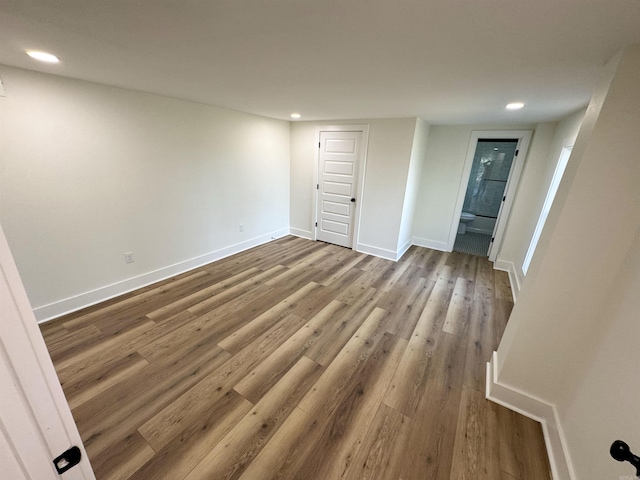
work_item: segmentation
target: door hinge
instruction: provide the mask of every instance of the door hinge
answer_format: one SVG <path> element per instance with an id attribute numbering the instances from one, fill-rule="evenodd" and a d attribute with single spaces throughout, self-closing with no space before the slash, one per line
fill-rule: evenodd
<path id="1" fill-rule="evenodd" d="M 321 142 L 319 142 L 318 147 L 320 150 L 321 146 Z"/>
<path id="2" fill-rule="evenodd" d="M 503 196 L 502 201 L 504 202 L 506 200 L 506 196 Z"/>
<path id="3" fill-rule="evenodd" d="M 317 190 L 319 190 L 319 184 L 316 185 Z"/>
<path id="4" fill-rule="evenodd" d="M 519 153 L 519 149 L 517 149 L 515 153 L 516 158 L 517 157 Z"/>
<path id="5" fill-rule="evenodd" d="M 62 474 L 71 468 L 80 463 L 81 459 L 81 450 L 76 446 L 74 446 L 69 449 L 53 460 L 54 465 L 58 474 Z"/>
<path id="6" fill-rule="evenodd" d="M 316 223 L 315 221 L 315 227 L 319 226 L 318 225 L 317 221 Z"/>
<path id="7" fill-rule="evenodd" d="M 492 237 L 490 242 L 493 242 L 495 238 L 496 237 Z"/>

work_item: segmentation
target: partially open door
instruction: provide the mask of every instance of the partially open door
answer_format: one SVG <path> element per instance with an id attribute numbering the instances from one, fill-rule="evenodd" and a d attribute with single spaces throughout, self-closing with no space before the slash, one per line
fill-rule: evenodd
<path id="1" fill-rule="evenodd" d="M 45 480 L 50 479 L 91 480 L 95 478 L 79 434 L 33 313 L 3 232 L 0 227 L 0 455 L 2 478 L 14 480 Z M 75 464 L 79 453 L 79 463 Z"/>

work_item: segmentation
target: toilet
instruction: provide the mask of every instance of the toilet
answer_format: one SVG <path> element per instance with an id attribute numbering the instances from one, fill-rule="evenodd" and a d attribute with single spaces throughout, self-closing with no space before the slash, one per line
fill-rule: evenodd
<path id="1" fill-rule="evenodd" d="M 475 218 L 476 216 L 474 214 L 466 212 L 462 212 L 460 218 L 460 222 L 459 224 L 457 233 L 460 234 L 464 234 L 466 233 L 467 223 L 472 222 Z"/>

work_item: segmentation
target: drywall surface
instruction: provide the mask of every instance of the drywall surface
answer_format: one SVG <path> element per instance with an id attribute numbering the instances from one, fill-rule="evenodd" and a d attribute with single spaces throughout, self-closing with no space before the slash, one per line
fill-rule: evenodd
<path id="1" fill-rule="evenodd" d="M 556 129 L 557 123 L 543 123 L 537 125 L 534 134 L 509 217 L 499 252 L 496 258 L 497 262 L 510 262 L 510 265 L 515 265 L 516 273 L 522 270 L 522 262 L 526 253 L 526 246 L 519 267 L 516 263 L 522 244 L 528 243 L 535 227 L 537 215 L 542 207 L 545 195 L 543 179 L 552 162 L 549 151 Z M 527 239 L 528 228 L 532 223 L 531 230 Z M 543 198 L 538 205 L 539 196 Z"/>
<path id="2" fill-rule="evenodd" d="M 325 125 L 347 125 L 352 124 L 369 126 L 369 135 L 364 185 L 364 195 L 361 201 L 361 219 L 358 242 L 390 253 L 395 252 L 397 246 L 416 121 L 415 117 L 402 119 L 372 119 L 332 122 L 294 122 L 291 126 L 291 210 L 290 219 L 292 232 L 311 236 L 315 217 L 313 203 L 315 194 L 314 173 L 316 166 L 315 158 L 317 147 L 316 128 Z"/>
<path id="3" fill-rule="evenodd" d="M 497 258 L 497 262 L 507 262 L 514 267 L 517 277 L 517 285 L 521 285 L 524 280 L 522 266 L 559 158 L 563 148 L 569 146 L 573 146 L 587 109 L 582 109 L 557 123 L 539 124 L 536 129 L 506 229 L 501 248 Z"/>
<path id="4" fill-rule="evenodd" d="M 638 317 L 640 306 L 640 231 L 622 263 L 622 268 L 610 289 L 610 295 L 605 306 L 599 314 L 599 320 L 607 326 L 606 333 L 597 347 L 590 353 L 591 363 L 579 376 L 581 380 L 577 388 L 557 405 L 578 480 L 591 480 L 632 478 L 633 469 L 628 463 L 620 464 L 610 457 L 608 451 L 613 440 L 621 439 L 628 443 L 636 454 L 640 448 L 640 408 L 640 384 L 637 380 L 638 366 L 640 362 L 640 349 L 637 342 L 640 337 L 640 324 Z"/>
<path id="5" fill-rule="evenodd" d="M 418 118 L 416 122 L 407 180 L 398 244 L 398 250 L 400 254 L 411 245 L 412 237 L 412 226 L 418 194 L 421 173 L 426 156 L 426 150 L 429 132 L 429 125 L 423 120 Z"/>
<path id="6" fill-rule="evenodd" d="M 316 151 L 318 147 L 318 138 L 316 137 L 315 124 L 304 122 L 291 122 L 290 127 L 291 156 L 290 169 L 290 224 L 292 232 L 312 239 L 315 218 L 314 205 L 313 201 L 315 193 L 314 172 Z"/>
<path id="7" fill-rule="evenodd" d="M 608 65 L 608 70 L 588 108 L 564 175 L 517 302 L 513 310 L 498 350 L 500 361 L 498 382 L 554 405 L 574 391 L 583 371 L 594 359 L 595 351 L 607 329 L 605 308 L 612 294 L 610 286 L 614 285 L 640 228 L 640 164 L 637 160 L 637 153 L 640 149 L 640 66 L 640 45 L 627 50 Z M 619 385 L 621 395 L 625 385 Z M 602 414 L 593 410 L 592 415 Z"/>
<path id="8" fill-rule="evenodd" d="M 2 187 L 0 191 L 0 218 L 31 302 L 35 308 L 95 290 L 257 238 L 287 229 L 289 212 L 289 123 L 222 109 L 102 85 L 0 66 L 7 97 L 0 98 L 0 140 Z M 124 252 L 134 252 L 134 263 L 125 263 Z"/>
<path id="9" fill-rule="evenodd" d="M 416 243 L 435 248 L 446 249 L 453 221 L 459 221 L 453 218 L 459 191 L 466 188 L 467 178 L 462 178 L 463 171 L 470 140 L 473 131 L 480 130 L 532 130 L 534 125 L 468 125 L 466 126 L 432 126 L 429 133 L 425 162 L 422 171 L 413 224 L 413 236 Z"/>

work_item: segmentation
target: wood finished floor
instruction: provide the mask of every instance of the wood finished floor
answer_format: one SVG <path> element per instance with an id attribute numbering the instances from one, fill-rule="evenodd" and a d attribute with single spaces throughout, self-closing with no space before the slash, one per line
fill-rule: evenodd
<path id="1" fill-rule="evenodd" d="M 396 263 L 328 244 L 286 237 L 43 325 L 41 329 L 98 479 L 241 480 L 297 479 L 301 480 L 368 479 L 402 480 L 461 479 L 512 480 L 551 479 L 540 424 L 484 399 L 485 365 L 500 339 L 512 306 L 507 274 L 494 270 L 486 258 L 413 247 Z"/>

